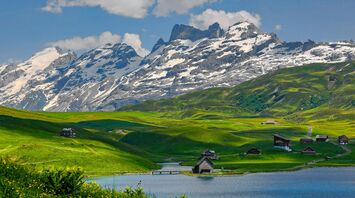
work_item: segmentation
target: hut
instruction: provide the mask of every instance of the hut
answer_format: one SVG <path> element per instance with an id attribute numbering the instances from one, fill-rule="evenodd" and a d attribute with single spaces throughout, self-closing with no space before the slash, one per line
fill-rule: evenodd
<path id="1" fill-rule="evenodd" d="M 245 153 L 248 155 L 260 155 L 261 153 L 262 152 L 258 149 L 256 148 L 252 148 L 250 149 Z"/>
<path id="2" fill-rule="evenodd" d="M 328 142 L 329 141 L 329 137 L 326 135 L 316 135 L 316 142 Z"/>
<path id="3" fill-rule="evenodd" d="M 206 157 L 212 160 L 218 160 L 218 157 L 215 151 L 211 150 L 206 150 L 202 153 L 201 154 L 201 159 L 204 157 Z"/>
<path id="4" fill-rule="evenodd" d="M 279 123 L 278 122 L 274 120 L 268 120 L 264 122 L 261 123 L 264 124 L 271 124 L 275 125 Z"/>
<path id="5" fill-rule="evenodd" d="M 302 154 L 307 155 L 315 155 L 316 154 L 315 150 L 310 147 L 305 148 L 302 152 Z"/>
<path id="6" fill-rule="evenodd" d="M 289 148 L 291 140 L 288 139 L 281 136 L 277 134 L 274 134 L 274 148 L 279 148 L 289 151 L 291 151 L 291 149 Z"/>
<path id="7" fill-rule="evenodd" d="M 61 132 L 60 131 L 60 136 L 67 137 L 76 137 L 76 133 L 75 133 L 74 129 L 70 128 L 63 128 Z"/>
<path id="8" fill-rule="evenodd" d="M 211 160 L 207 157 L 202 157 L 204 158 L 201 158 L 198 162 L 193 168 L 192 170 L 194 174 L 195 173 L 199 174 L 206 173 L 212 173 L 213 171 L 213 164 Z"/>
<path id="9" fill-rule="evenodd" d="M 346 135 L 342 135 L 338 137 L 338 143 L 344 145 L 349 143 L 349 139 Z"/>
<path id="10" fill-rule="evenodd" d="M 301 138 L 300 141 L 301 144 L 312 144 L 314 142 L 312 138 Z"/>

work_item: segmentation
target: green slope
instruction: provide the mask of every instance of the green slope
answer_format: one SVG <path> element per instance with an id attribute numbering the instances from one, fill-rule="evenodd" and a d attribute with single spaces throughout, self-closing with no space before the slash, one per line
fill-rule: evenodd
<path id="1" fill-rule="evenodd" d="M 166 99 L 154 101 L 148 101 L 141 104 L 124 107 L 120 110 L 157 111 L 182 111 L 193 114 L 195 110 L 203 111 L 222 112 L 240 116 L 247 115 L 282 116 L 317 108 L 322 109 L 342 109 L 346 111 L 355 107 L 355 62 L 350 63 L 328 64 L 314 64 L 298 67 L 283 69 L 264 75 L 231 88 L 213 88 L 205 90 L 197 91 L 170 99 Z"/>
<path id="2" fill-rule="evenodd" d="M 171 99 L 145 102 L 139 105 L 122 108 L 131 111 L 107 112 L 67 113 L 33 112 L 23 111 L 0 107 L 0 156 L 9 156 L 22 159 L 24 163 L 36 164 L 39 166 L 80 166 L 90 175 L 126 172 L 144 172 L 156 168 L 155 162 L 180 161 L 190 165 L 194 164 L 202 151 L 206 149 L 214 149 L 220 156 L 220 160 L 215 162 L 216 166 L 231 169 L 236 173 L 249 172 L 287 170 L 300 167 L 307 163 L 327 157 L 340 157 L 331 160 L 319 162 L 323 166 L 355 166 L 355 152 L 347 153 L 345 149 L 335 144 L 337 136 L 344 134 L 351 138 L 351 144 L 346 147 L 353 151 L 355 140 L 354 105 L 354 76 L 355 64 L 342 63 L 340 64 L 318 64 L 281 70 L 231 88 L 216 88 L 194 92 Z M 299 154 L 307 145 L 299 145 L 298 138 L 305 137 L 309 126 L 313 127 L 314 134 L 330 135 L 331 142 L 311 145 L 317 152 L 317 156 L 306 156 Z M 276 132 L 293 140 L 293 153 L 272 148 L 272 136 Z M 78 132 L 79 136 L 75 139 L 59 137 L 57 132 L 64 127 L 74 127 Z M 244 152 L 255 146 L 263 151 L 261 156 L 245 156 Z M 259 123 L 269 119 L 276 119 L 280 125 L 263 125 Z M 125 134 L 113 133 L 119 129 L 125 130 Z"/>

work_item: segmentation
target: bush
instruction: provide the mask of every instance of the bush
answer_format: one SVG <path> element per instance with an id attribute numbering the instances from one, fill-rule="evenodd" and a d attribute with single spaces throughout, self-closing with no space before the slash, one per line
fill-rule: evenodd
<path id="1" fill-rule="evenodd" d="M 36 171 L 34 167 L 21 165 L 16 161 L 7 158 L 5 159 L 0 159 L 0 197 L 5 197 L 9 198 L 16 197 L 101 197 L 124 198 L 147 198 L 148 196 L 144 193 L 142 188 L 132 189 L 127 187 L 124 191 L 119 191 L 101 188 L 97 183 L 85 183 L 83 172 L 79 169 L 48 169 L 41 171 Z"/>

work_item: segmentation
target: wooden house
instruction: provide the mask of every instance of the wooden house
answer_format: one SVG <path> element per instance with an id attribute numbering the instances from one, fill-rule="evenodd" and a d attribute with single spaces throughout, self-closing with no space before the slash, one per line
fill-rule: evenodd
<path id="1" fill-rule="evenodd" d="M 307 155 L 315 155 L 316 154 L 315 150 L 310 147 L 305 148 L 302 152 L 302 154 Z"/>
<path id="2" fill-rule="evenodd" d="M 212 173 L 213 171 L 213 163 L 208 157 L 204 157 L 202 158 L 201 158 L 198 162 L 193 168 L 192 170 L 194 174 L 195 173 L 199 174 L 206 173 Z"/>
<path id="3" fill-rule="evenodd" d="M 342 135 L 338 137 L 338 143 L 344 145 L 349 143 L 349 139 L 346 135 Z"/>
<path id="4" fill-rule="evenodd" d="M 201 159 L 204 157 L 206 157 L 212 160 L 218 160 L 218 157 L 215 151 L 211 150 L 206 150 L 202 153 L 201 154 Z"/>
<path id="5" fill-rule="evenodd" d="M 289 149 L 290 146 L 290 142 L 292 141 L 288 139 L 277 134 L 274 134 L 274 148 L 279 148 L 289 151 L 291 151 L 290 147 Z"/>
<path id="6" fill-rule="evenodd" d="M 250 149 L 245 153 L 248 155 L 260 155 L 261 153 L 262 152 L 258 149 L 256 148 L 252 148 Z"/>
<path id="7" fill-rule="evenodd" d="M 329 141 L 329 137 L 326 135 L 316 135 L 316 142 L 328 142 Z"/>
<path id="8" fill-rule="evenodd" d="M 74 129 L 70 128 L 63 128 L 61 132 L 60 131 L 60 136 L 67 137 L 76 137 L 76 133 L 75 133 Z"/>
<path id="9" fill-rule="evenodd" d="M 301 144 L 311 144 L 315 141 L 311 138 L 301 138 L 300 141 Z"/>
<path id="10" fill-rule="evenodd" d="M 279 123 L 278 122 L 274 120 L 268 120 L 264 122 L 261 123 L 264 124 L 271 124 L 275 125 Z"/>

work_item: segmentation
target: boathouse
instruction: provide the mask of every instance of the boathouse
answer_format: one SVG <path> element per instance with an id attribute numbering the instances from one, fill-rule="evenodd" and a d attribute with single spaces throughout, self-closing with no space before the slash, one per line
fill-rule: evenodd
<path id="1" fill-rule="evenodd" d="M 311 144 L 315 141 L 311 138 L 301 138 L 300 141 L 301 144 Z"/>
<path id="2" fill-rule="evenodd" d="M 63 128 L 61 132 L 60 131 L 60 136 L 67 137 L 72 137 L 70 138 L 75 137 L 76 137 L 76 133 L 75 133 L 74 129 L 70 128 Z"/>
<path id="3" fill-rule="evenodd" d="M 288 139 L 277 134 L 274 134 L 274 148 L 279 148 L 289 151 L 291 151 L 290 147 L 289 149 L 290 146 L 290 142 L 292 141 Z"/>
<path id="4" fill-rule="evenodd" d="M 211 150 L 206 150 L 202 153 L 201 154 L 201 159 L 204 157 L 206 157 L 212 160 L 218 160 L 218 157 L 215 151 Z"/>
<path id="5" fill-rule="evenodd" d="M 248 155 L 260 155 L 261 153 L 262 152 L 258 149 L 256 148 L 252 148 L 250 149 L 245 153 Z"/>
<path id="6" fill-rule="evenodd" d="M 329 141 L 329 137 L 326 135 L 316 135 L 316 142 L 328 142 Z"/>
<path id="7" fill-rule="evenodd" d="M 349 139 L 346 135 L 342 135 L 338 137 L 338 143 L 344 145 L 349 143 Z"/>
<path id="8" fill-rule="evenodd" d="M 193 173 L 201 174 L 206 173 L 212 173 L 213 171 L 213 162 L 207 157 L 203 157 L 203 159 L 202 157 L 194 167 L 192 170 Z"/>
<path id="9" fill-rule="evenodd" d="M 305 148 L 302 152 L 302 154 L 307 155 L 315 155 L 316 154 L 315 150 L 310 147 Z"/>

